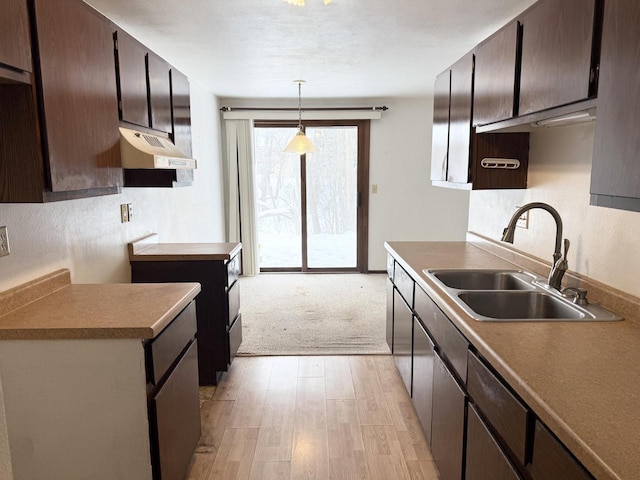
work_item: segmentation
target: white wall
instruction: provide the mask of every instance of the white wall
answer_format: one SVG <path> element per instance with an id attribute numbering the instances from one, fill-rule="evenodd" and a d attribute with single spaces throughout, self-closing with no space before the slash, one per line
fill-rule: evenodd
<path id="1" fill-rule="evenodd" d="M 595 128 L 594 124 L 578 125 L 536 130 L 531 136 L 528 190 L 507 191 L 478 191 L 471 194 L 469 221 L 469 229 L 495 239 L 499 239 L 516 206 L 535 201 L 547 202 L 559 211 L 564 224 L 564 236 L 572 242 L 568 257 L 570 269 L 636 296 L 640 296 L 640 281 L 637 274 L 640 269 L 640 257 L 637 253 L 640 242 L 640 213 L 597 207 L 589 205 L 590 172 Z M 516 229 L 514 247 L 551 262 L 555 236 L 555 224 L 549 214 L 541 210 L 533 210 L 530 214 L 529 230 Z"/>
<path id="2" fill-rule="evenodd" d="M 399 241 L 422 240 L 426 241 L 449 240 L 464 240 L 467 223 L 469 192 L 435 187 L 430 185 L 431 132 L 432 128 L 433 98 L 405 98 L 385 101 L 391 110 L 384 113 L 382 121 L 372 121 L 371 140 L 370 184 L 378 184 L 378 194 L 370 194 L 369 233 L 369 269 L 383 271 L 386 267 L 386 253 L 383 246 L 384 241 Z"/>
<path id="3" fill-rule="evenodd" d="M 0 204 L 0 224 L 8 227 L 11 251 L 9 256 L 0 258 L 0 291 L 12 287 L 59 268 L 70 268 L 73 283 L 130 282 L 130 272 L 126 244 L 149 233 L 158 232 L 162 241 L 188 242 L 224 241 L 224 223 L 222 200 L 219 105 L 215 96 L 193 81 L 191 87 L 191 99 L 193 155 L 199 162 L 193 186 L 174 189 L 144 188 L 124 188 L 121 194 L 44 204 Z M 124 224 L 120 223 L 119 206 L 123 203 L 134 203 L 134 221 Z"/>
<path id="4" fill-rule="evenodd" d="M 388 106 L 389 110 L 382 114 L 382 120 L 371 120 L 370 157 L 370 187 L 375 184 L 378 188 L 378 194 L 369 193 L 369 270 L 386 270 L 386 253 L 383 245 L 386 240 L 464 240 L 467 224 L 469 192 L 432 187 L 429 182 L 430 168 L 432 117 L 433 100 L 430 96 L 417 98 L 373 99 L 334 99 L 325 100 L 303 99 L 303 107 L 329 107 Z M 295 100 L 271 99 L 220 99 L 220 105 L 242 107 L 297 107 Z"/>

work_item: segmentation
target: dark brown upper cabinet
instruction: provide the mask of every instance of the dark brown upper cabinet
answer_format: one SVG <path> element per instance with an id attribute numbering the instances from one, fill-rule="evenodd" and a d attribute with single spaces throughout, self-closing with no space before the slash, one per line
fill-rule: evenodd
<path id="1" fill-rule="evenodd" d="M 597 91 L 597 63 L 599 59 L 599 33 L 594 34 L 598 24 L 596 0 L 540 0 L 520 17 L 522 25 L 522 52 L 519 107 L 519 115 L 524 115 L 584 100 L 596 95 Z"/>
<path id="2" fill-rule="evenodd" d="M 451 70 L 448 69 L 436 77 L 434 88 L 434 103 L 433 122 L 432 145 L 431 170 L 431 181 L 447 181 L 447 164 L 449 144 L 450 102 L 451 74 Z"/>
<path id="3" fill-rule="evenodd" d="M 480 44 L 476 49 L 474 97 L 474 115 L 473 126 L 484 125 L 508 119 L 517 115 L 516 109 L 518 61 L 519 35 L 519 23 L 514 21 L 509 24 Z"/>
<path id="4" fill-rule="evenodd" d="M 190 85 L 187 77 L 175 68 L 171 68 L 170 72 L 171 82 L 171 102 L 172 124 L 173 128 L 172 133 L 174 143 L 186 156 L 192 156 L 191 116 L 190 107 Z M 176 185 L 191 185 L 194 179 L 194 171 L 181 169 L 176 171 Z"/>
<path id="5" fill-rule="evenodd" d="M 0 122 L 4 126 L 0 131 L 0 176 L 3 180 L 0 186 L 0 201 L 5 202 L 42 202 L 117 193 L 122 183 L 119 142 L 117 97 L 113 73 L 115 69 L 112 45 L 111 23 L 85 3 L 77 0 L 34 0 L 32 25 L 37 31 L 34 60 L 38 74 L 33 85 L 1 85 L 0 90 Z"/>
<path id="6" fill-rule="evenodd" d="M 476 134 L 472 127 L 474 70 L 474 54 L 469 53 L 450 68 L 437 77 L 434 89 L 434 122 L 433 126 L 431 180 L 434 185 L 452 188 L 475 189 L 526 188 L 528 160 L 529 133 L 499 134 Z M 520 166 L 516 169 L 484 168 L 481 160 L 488 159 L 514 159 L 520 161 Z"/>
<path id="7" fill-rule="evenodd" d="M 188 78 L 172 67 L 168 63 L 125 32 L 119 29 L 114 34 L 119 104 L 121 121 L 147 129 L 151 132 L 170 137 L 181 151 L 190 157 L 191 153 L 190 93 Z M 124 169 L 124 185 L 132 187 L 171 187 L 188 186 L 192 184 L 194 175 L 192 170 L 177 169 Z"/>
<path id="8" fill-rule="evenodd" d="M 121 120 L 139 126 L 150 127 L 148 96 L 146 59 L 147 51 L 146 47 L 122 30 L 117 30 L 114 34 L 115 47 L 116 51 L 118 96 Z"/>
<path id="9" fill-rule="evenodd" d="M 117 76 L 120 117 L 122 121 L 168 134 L 172 134 L 171 90 L 170 79 L 170 68 L 169 64 L 142 44 L 122 30 L 118 30 L 114 33 L 115 53 L 117 64 Z"/>
<path id="10" fill-rule="evenodd" d="M 27 0 L 4 0 L 2 3 L 2 15 L 0 15 L 0 77 L 20 79 L 14 77 L 20 72 L 13 72 L 14 69 L 19 71 L 28 72 L 32 72 L 32 61 L 28 11 L 27 4 Z"/>
<path id="11" fill-rule="evenodd" d="M 167 133 L 172 133 L 171 87 L 170 82 L 170 67 L 168 63 L 150 51 L 147 55 L 149 94 L 150 113 L 151 121 L 150 128 Z"/>
<path id="12" fill-rule="evenodd" d="M 176 146 L 184 153 L 190 157 L 192 153 L 191 118 L 190 105 L 190 85 L 187 77 L 175 68 L 170 69 L 171 87 L 171 96 L 173 135 L 173 139 Z"/>
<path id="13" fill-rule="evenodd" d="M 469 53 L 451 67 L 450 119 L 449 130 L 449 149 L 447 173 L 447 181 L 455 183 L 467 183 L 470 179 L 469 171 L 472 130 L 471 122 L 472 116 L 473 92 L 474 55 Z"/>
<path id="14" fill-rule="evenodd" d="M 591 177 L 591 204 L 628 210 L 640 211 L 640 138 L 638 134 L 640 127 L 640 110 L 638 106 L 640 99 L 640 38 L 637 33 L 640 22 L 640 3 L 636 0 L 608 0 L 605 4 L 602 38 L 602 50 L 594 150 Z"/>
<path id="15" fill-rule="evenodd" d="M 469 180 L 469 168 L 472 130 L 471 126 L 473 75 L 473 54 L 469 53 L 444 72 L 437 76 L 434 88 L 434 121 L 433 126 L 431 180 L 435 182 L 466 184 Z"/>

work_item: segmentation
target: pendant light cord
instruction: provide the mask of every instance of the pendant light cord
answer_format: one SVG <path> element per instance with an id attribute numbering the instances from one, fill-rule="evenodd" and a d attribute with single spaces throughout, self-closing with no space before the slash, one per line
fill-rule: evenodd
<path id="1" fill-rule="evenodd" d="M 299 122 L 298 127 L 299 131 L 302 131 L 301 114 L 301 82 L 298 82 L 298 88 L 299 92 L 298 99 Z"/>

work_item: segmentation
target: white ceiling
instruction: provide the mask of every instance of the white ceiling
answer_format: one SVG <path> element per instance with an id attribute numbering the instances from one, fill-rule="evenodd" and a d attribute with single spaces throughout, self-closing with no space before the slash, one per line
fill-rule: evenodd
<path id="1" fill-rule="evenodd" d="M 189 76 L 209 88 L 220 97 L 249 98 L 288 98 L 298 95 L 294 79 L 306 79 L 302 94 L 306 98 L 380 98 L 427 95 L 432 89 L 435 76 L 481 41 L 531 4 L 535 0 L 334 0 L 326 7 L 322 0 L 306 0 L 307 6 L 299 7 L 277 0 L 85 0 Z"/>

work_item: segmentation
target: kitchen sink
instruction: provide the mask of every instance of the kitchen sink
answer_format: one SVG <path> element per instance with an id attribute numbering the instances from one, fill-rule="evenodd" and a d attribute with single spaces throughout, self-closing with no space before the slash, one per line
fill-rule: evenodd
<path id="1" fill-rule="evenodd" d="M 426 270 L 422 272 L 440 285 L 445 293 L 472 318 L 479 321 L 505 322 L 510 321 L 524 322 L 529 321 L 606 321 L 621 320 L 621 317 L 597 304 L 591 303 L 578 305 L 562 293 L 546 284 L 545 280 L 533 274 L 520 270 L 445 269 Z"/>
<path id="2" fill-rule="evenodd" d="M 474 270 L 438 270 L 430 272 L 434 277 L 447 287 L 462 290 L 533 290 L 537 287 L 532 283 L 535 277 L 522 271 Z"/>
<path id="3" fill-rule="evenodd" d="M 580 320 L 586 318 L 586 313 L 580 311 L 564 300 L 544 292 L 532 291 L 517 292 L 495 291 L 474 291 L 459 293 L 457 297 L 479 316 L 497 320 L 521 320 L 544 319 L 548 320 L 555 319 Z"/>

